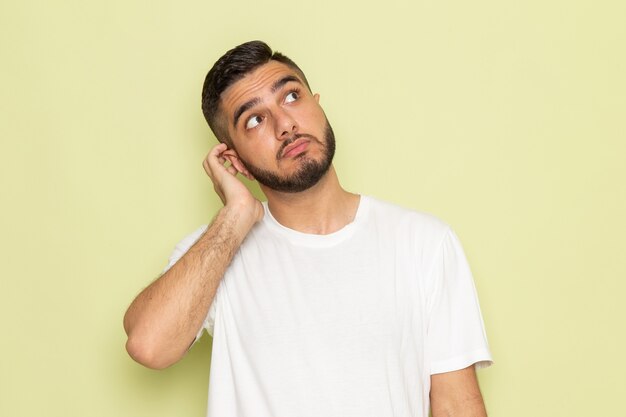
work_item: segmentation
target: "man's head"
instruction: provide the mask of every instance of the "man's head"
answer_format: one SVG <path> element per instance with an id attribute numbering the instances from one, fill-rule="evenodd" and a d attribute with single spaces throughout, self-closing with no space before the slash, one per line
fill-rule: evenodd
<path id="1" fill-rule="evenodd" d="M 279 52 L 274 52 L 266 43 L 257 40 L 244 43 L 230 50 L 217 60 L 206 76 L 202 92 L 202 111 L 209 126 L 219 141 L 225 143 L 232 149 L 233 145 L 229 134 L 224 115 L 220 114 L 221 98 L 222 93 L 235 83 L 259 67 L 272 61 L 280 62 L 293 69 L 305 84 L 310 92 L 310 87 L 302 70 L 289 58 Z"/>
<path id="2" fill-rule="evenodd" d="M 273 190 L 285 192 L 300 192 L 316 184 L 329 169 L 334 155 L 335 143 L 333 131 L 319 103 L 319 94 L 313 94 L 303 73 L 293 61 L 281 54 L 275 53 L 263 42 L 253 41 L 241 45 L 229 51 L 217 61 L 206 77 L 202 95 L 202 109 L 209 125 L 220 142 L 226 143 L 229 149 L 222 155 L 237 167 L 241 166 L 246 169 L 237 169 L 248 176 L 256 178 L 260 183 Z"/>

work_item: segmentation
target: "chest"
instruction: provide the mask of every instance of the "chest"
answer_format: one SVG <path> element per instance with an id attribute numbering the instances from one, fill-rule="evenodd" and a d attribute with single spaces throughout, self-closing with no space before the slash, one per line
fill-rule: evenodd
<path id="1" fill-rule="evenodd" d="M 422 320 L 424 306 L 419 266 L 407 245 L 390 245 L 378 239 L 369 239 L 367 244 L 360 242 L 328 248 L 308 248 L 279 243 L 253 245 L 242 250 L 233 261 L 222 283 L 220 308 L 242 340 L 253 341 L 258 344 L 283 342 L 289 344 L 312 338 L 319 340 L 357 339 L 362 337 L 388 339 L 401 338 L 408 325 L 414 329 Z"/>

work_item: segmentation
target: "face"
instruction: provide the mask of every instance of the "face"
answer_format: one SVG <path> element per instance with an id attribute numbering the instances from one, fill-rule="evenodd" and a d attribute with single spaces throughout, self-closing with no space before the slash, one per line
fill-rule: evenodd
<path id="1" fill-rule="evenodd" d="M 329 169 L 334 155 L 335 141 L 332 129 L 319 103 L 319 95 L 311 93 L 295 71 L 283 64 L 275 61 L 270 61 L 226 89 L 223 94 L 220 107 L 224 123 L 228 123 L 228 131 L 237 157 L 257 181 L 271 189 L 284 192 L 298 192 L 306 190 L 317 183 Z"/>

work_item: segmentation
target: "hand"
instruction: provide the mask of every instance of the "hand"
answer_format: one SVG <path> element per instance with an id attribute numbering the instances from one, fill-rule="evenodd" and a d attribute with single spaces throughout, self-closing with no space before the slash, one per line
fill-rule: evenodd
<path id="1" fill-rule="evenodd" d="M 254 197 L 247 188 L 236 176 L 238 172 L 250 179 L 253 179 L 252 175 L 247 171 L 239 159 L 235 151 L 227 148 L 226 144 L 220 143 L 212 148 L 206 157 L 203 162 L 203 167 L 213 183 L 214 189 L 220 198 L 226 208 L 236 210 L 243 210 L 253 224 L 258 221 L 263 217 L 264 210 L 259 200 Z"/>

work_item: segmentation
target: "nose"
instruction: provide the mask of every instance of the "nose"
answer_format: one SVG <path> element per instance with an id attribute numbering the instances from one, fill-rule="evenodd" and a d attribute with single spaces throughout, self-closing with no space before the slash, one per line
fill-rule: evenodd
<path id="1" fill-rule="evenodd" d="M 294 117 L 287 111 L 283 109 L 278 109 L 275 114 L 275 128 L 277 139 L 282 140 L 288 139 L 292 137 L 298 130 L 298 126 L 296 121 Z"/>

